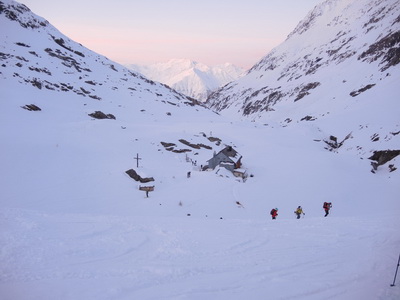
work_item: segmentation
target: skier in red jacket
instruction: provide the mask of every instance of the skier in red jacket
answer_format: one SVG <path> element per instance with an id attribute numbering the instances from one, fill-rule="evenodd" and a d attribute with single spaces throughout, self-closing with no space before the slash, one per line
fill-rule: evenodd
<path id="1" fill-rule="evenodd" d="M 332 203 L 330 202 L 324 202 L 323 207 L 325 211 L 325 216 L 323 217 L 327 217 L 329 213 L 330 208 L 332 207 Z"/>
<path id="2" fill-rule="evenodd" d="M 278 208 L 273 208 L 275 209 L 272 209 L 270 213 L 271 215 L 273 220 L 276 219 L 276 218 L 278 214 Z"/>

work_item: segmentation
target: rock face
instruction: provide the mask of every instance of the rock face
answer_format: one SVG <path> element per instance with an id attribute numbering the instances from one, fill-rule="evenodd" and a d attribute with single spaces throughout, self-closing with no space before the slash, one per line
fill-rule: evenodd
<path id="1" fill-rule="evenodd" d="M 263 117 L 286 106 L 295 102 L 318 102 L 355 97 L 363 93 L 367 93 L 390 81 L 400 62 L 400 6 L 397 0 L 327 0 L 314 8 L 298 25 L 283 43 L 274 49 L 249 70 L 246 75 L 214 92 L 208 99 L 206 105 L 219 112 L 253 119 Z"/>
<path id="2" fill-rule="evenodd" d="M 383 165 L 386 163 L 390 161 L 399 155 L 400 155 L 400 150 L 385 150 L 383 151 L 374 151 L 374 153 L 369 159 L 374 161 L 376 162 L 371 162 L 371 166 L 372 165 L 374 170 L 376 171 L 378 167 L 379 166 Z M 391 171 L 397 170 L 392 168 L 394 168 L 395 167 L 390 167 Z"/>

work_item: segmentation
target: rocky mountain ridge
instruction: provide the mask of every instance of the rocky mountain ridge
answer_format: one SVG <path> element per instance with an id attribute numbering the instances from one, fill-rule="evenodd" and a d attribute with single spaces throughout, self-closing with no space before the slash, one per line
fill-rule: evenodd
<path id="1" fill-rule="evenodd" d="M 56 29 L 46 20 L 34 14 L 24 5 L 14 1 L 2 0 L 0 4 L 0 26 L 8 30 L 1 30 L 0 61 L 0 79 L 12 79 L 17 83 L 32 86 L 40 90 L 47 90 L 55 92 L 72 93 L 93 101 L 106 101 L 123 94 L 137 101 L 149 97 L 157 101 L 173 105 L 187 105 L 192 106 L 200 103 L 176 91 L 165 85 L 148 79 L 137 73 L 117 64 L 71 40 Z"/>
<path id="2" fill-rule="evenodd" d="M 300 100 L 304 103 L 310 101 L 327 101 L 321 98 L 331 98 L 346 97 L 350 99 L 386 81 L 391 76 L 398 76 L 396 67 L 400 61 L 400 8 L 397 0 L 358 0 L 354 1 L 334 0 L 327 0 L 314 8 L 298 25 L 283 43 L 274 49 L 251 68 L 247 74 L 238 80 L 229 84 L 212 94 L 207 101 L 208 106 L 220 112 L 226 111 L 253 119 L 268 118 L 270 112 L 278 109 L 278 103 L 292 103 Z M 317 91 L 324 91 L 323 95 L 318 94 Z M 343 96 L 339 91 L 347 91 Z"/>

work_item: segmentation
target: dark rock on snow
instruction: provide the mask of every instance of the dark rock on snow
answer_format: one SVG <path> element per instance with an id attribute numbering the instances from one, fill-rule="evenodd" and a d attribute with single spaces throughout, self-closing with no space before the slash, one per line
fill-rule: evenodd
<path id="1" fill-rule="evenodd" d="M 387 162 L 393 159 L 397 156 L 400 155 L 400 150 L 384 150 L 380 151 L 374 151 L 374 153 L 369 159 L 374 161 L 376 162 L 371 162 L 371 164 L 374 170 L 376 171 L 378 167 L 378 166 L 383 165 Z"/>
<path id="2" fill-rule="evenodd" d="M 37 106 L 34 104 L 27 104 L 29 105 L 21 106 L 24 110 L 25 109 L 31 111 L 41 111 L 41 108 Z"/>
<path id="3" fill-rule="evenodd" d="M 153 177 L 143 178 L 134 170 L 132 169 L 130 169 L 125 172 L 126 173 L 130 176 L 130 177 L 136 181 L 138 181 L 142 183 L 146 183 L 149 182 L 154 181 L 154 179 Z"/>
<path id="4" fill-rule="evenodd" d="M 94 113 L 88 114 L 90 116 L 97 119 L 114 119 L 114 120 L 116 119 L 114 115 L 112 114 L 106 114 L 100 111 L 95 111 Z"/>

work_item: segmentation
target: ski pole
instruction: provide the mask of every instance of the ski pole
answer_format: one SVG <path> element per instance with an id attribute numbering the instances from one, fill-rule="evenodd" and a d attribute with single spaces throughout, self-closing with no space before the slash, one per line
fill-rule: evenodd
<path id="1" fill-rule="evenodd" d="M 399 257 L 397 265 L 395 274 L 393 282 L 391 285 L 392 287 L 395 286 L 395 283 L 397 275 L 398 269 L 400 265 L 400 254 Z"/>

